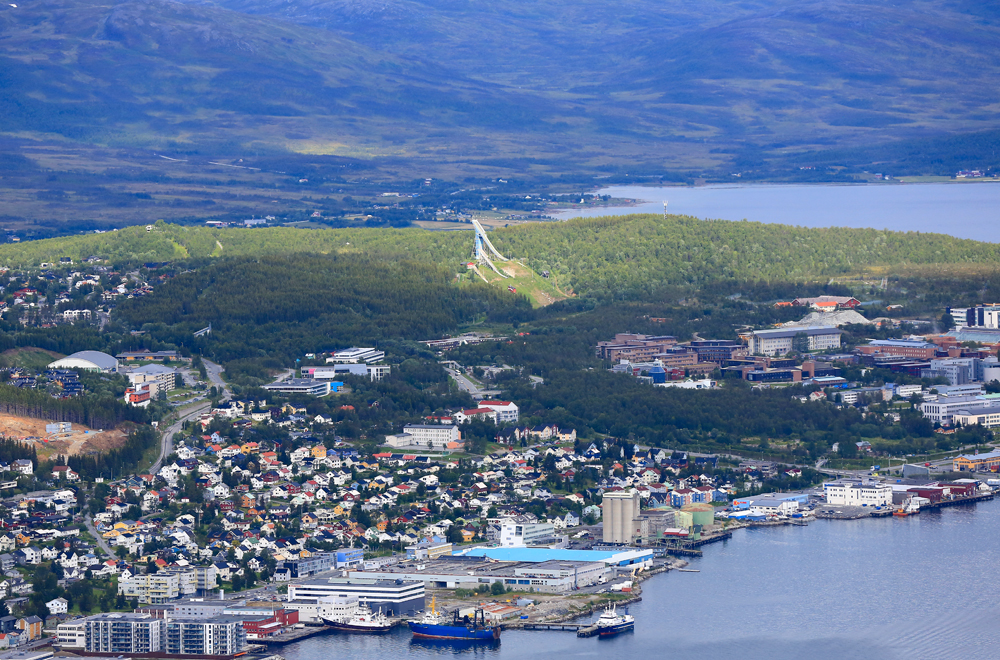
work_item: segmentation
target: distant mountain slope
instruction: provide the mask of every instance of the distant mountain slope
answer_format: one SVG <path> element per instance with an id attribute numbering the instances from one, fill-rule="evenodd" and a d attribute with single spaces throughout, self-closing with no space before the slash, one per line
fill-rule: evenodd
<path id="1" fill-rule="evenodd" d="M 996 268 L 1000 260 L 1000 245 L 953 238 L 947 235 L 846 228 L 815 229 L 747 222 L 709 221 L 683 216 L 634 215 L 625 217 L 578 219 L 565 222 L 527 224 L 491 232 L 491 239 L 502 253 L 523 261 L 535 271 L 550 270 L 558 285 L 579 295 L 601 298 L 619 298 L 652 292 L 665 285 L 696 285 L 720 281 L 804 281 L 849 273 L 884 272 L 889 268 L 933 265 Z M 37 241 L 19 245 L 0 245 L 0 265 L 21 266 L 52 262 L 66 256 L 79 260 L 94 255 L 118 261 L 167 261 L 194 258 L 278 255 L 300 252 L 362 254 L 394 262 L 403 259 L 436 264 L 454 273 L 463 271 L 472 246 L 472 232 L 429 232 L 418 229 L 357 229 L 305 230 L 284 228 L 237 230 L 182 227 L 159 223 L 151 233 L 137 227 L 110 233 Z"/>
<path id="2" fill-rule="evenodd" d="M 802 3 L 789 0 L 724 0 L 610 3 L 605 0 L 497 0 L 491 3 L 462 0 L 217 0 L 168 1 L 42 0 L 0 5 L 0 132 L 21 136 L 56 136 L 114 146 L 189 149 L 207 145 L 222 155 L 239 156 L 260 148 L 452 164 L 471 175 L 494 176 L 499 172 L 662 172 L 666 169 L 752 169 L 760 159 L 798 149 L 841 148 L 1000 127 L 995 110 L 1000 98 L 1000 25 L 995 7 L 964 0 L 881 3 L 859 0 Z"/>
<path id="3" fill-rule="evenodd" d="M 32 132 L 123 145 L 258 142 L 283 148 L 290 143 L 305 149 L 363 151 L 369 144 L 427 133 L 428 129 L 503 130 L 525 114 L 515 94 L 500 95 L 451 71 L 387 55 L 331 33 L 219 9 L 159 0 L 114 3 L 97 0 L 42 0 L 0 10 L 0 114 L 4 119 L 3 130 L 12 133 Z"/>

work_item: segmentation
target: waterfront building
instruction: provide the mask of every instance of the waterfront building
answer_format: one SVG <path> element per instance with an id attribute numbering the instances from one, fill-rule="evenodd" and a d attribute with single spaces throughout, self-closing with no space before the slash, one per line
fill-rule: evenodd
<path id="1" fill-rule="evenodd" d="M 170 618 L 164 621 L 164 634 L 163 653 L 171 655 L 227 656 L 243 652 L 246 648 L 246 635 L 241 619 L 234 616 L 220 616 L 207 619 Z"/>
<path id="2" fill-rule="evenodd" d="M 335 621 L 345 621 L 350 619 L 359 602 L 358 596 L 329 596 L 314 598 L 290 600 L 284 603 L 285 608 L 299 611 L 299 622 L 310 623 L 322 623 L 323 619 Z"/>
<path id="3" fill-rule="evenodd" d="M 603 541 L 607 543 L 626 544 L 631 543 L 634 521 L 640 512 L 640 497 L 637 491 L 631 489 L 616 491 L 607 491 L 603 494 L 602 513 Z"/>
<path id="4" fill-rule="evenodd" d="M 165 626 L 165 620 L 152 618 L 148 614 L 126 613 L 104 613 L 88 617 L 84 620 L 85 630 L 85 650 L 89 653 L 118 654 L 131 654 L 154 653 L 162 651 Z"/>
<path id="5" fill-rule="evenodd" d="M 373 610 L 378 609 L 390 615 L 410 615 L 424 609 L 425 593 L 424 581 L 409 580 L 394 576 L 390 578 L 380 579 L 373 574 L 352 572 L 348 578 L 331 578 L 327 580 L 290 584 L 288 588 L 288 601 L 314 599 L 330 596 L 356 597 L 368 603 Z"/>
<path id="6" fill-rule="evenodd" d="M 862 480 L 843 479 L 825 483 L 824 488 L 827 503 L 831 505 L 850 506 L 890 506 L 892 502 L 892 487 L 888 484 L 873 480 Z"/>

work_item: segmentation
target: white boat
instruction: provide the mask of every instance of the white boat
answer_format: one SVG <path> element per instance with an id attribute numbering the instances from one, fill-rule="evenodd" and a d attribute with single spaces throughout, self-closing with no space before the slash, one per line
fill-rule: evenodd
<path id="1" fill-rule="evenodd" d="M 622 632 L 629 631 L 634 629 L 634 617 L 628 613 L 627 607 L 624 614 L 620 614 L 616 613 L 616 607 L 614 603 L 609 603 L 595 623 L 597 627 L 597 634 L 602 637 L 612 636 Z"/>
<path id="2" fill-rule="evenodd" d="M 393 625 L 381 611 L 373 612 L 367 604 L 360 602 L 349 619 L 345 621 L 334 621 L 323 618 L 323 622 L 335 630 L 353 633 L 382 633 L 390 631 Z"/>

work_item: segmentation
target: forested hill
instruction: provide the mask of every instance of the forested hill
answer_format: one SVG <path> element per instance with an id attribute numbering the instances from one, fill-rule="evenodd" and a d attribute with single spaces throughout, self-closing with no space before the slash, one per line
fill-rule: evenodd
<path id="1" fill-rule="evenodd" d="M 132 327 L 146 329 L 159 340 L 183 346 L 227 363 L 227 371 L 235 360 L 281 356 L 289 362 L 303 352 L 315 352 L 387 340 L 435 338 L 462 325 L 484 320 L 506 322 L 524 320 L 532 310 L 527 300 L 477 282 L 452 287 L 452 274 L 434 265 L 405 260 L 375 259 L 362 255 L 292 254 L 228 258 L 171 279 L 149 295 L 126 301 L 115 310 L 118 317 Z M 191 332 L 212 323 L 212 335 L 194 339 Z"/>
<path id="2" fill-rule="evenodd" d="M 577 295 L 602 297 L 650 291 L 664 285 L 702 284 L 722 280 L 748 281 L 807 280 L 915 265 L 979 265 L 993 269 L 1000 261 L 1000 245 L 954 238 L 947 235 L 846 228 L 815 229 L 747 222 L 708 221 L 686 216 L 663 216 L 650 214 L 573 220 L 565 222 L 527 224 L 491 232 L 491 238 L 501 252 L 523 261 L 537 272 L 549 270 L 562 287 L 570 287 Z M 149 232 L 139 226 L 114 232 L 0 246 L 0 265 L 28 267 L 70 256 L 77 261 L 96 255 L 121 264 L 253 255 L 278 255 L 296 252 L 364 254 L 369 257 L 412 260 L 440 265 L 455 272 L 472 251 L 472 232 L 433 232 L 420 229 L 346 229 L 312 230 L 285 228 L 239 230 L 184 227 L 159 223 Z"/>

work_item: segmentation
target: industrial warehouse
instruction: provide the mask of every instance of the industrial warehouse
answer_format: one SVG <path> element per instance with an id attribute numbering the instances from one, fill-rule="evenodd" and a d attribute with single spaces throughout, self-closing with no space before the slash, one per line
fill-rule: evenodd
<path id="1" fill-rule="evenodd" d="M 541 548 L 489 548 L 477 547 L 459 555 L 446 555 L 430 560 L 404 562 L 378 571 L 350 572 L 350 579 L 373 578 L 389 583 L 395 581 L 418 581 L 430 588 L 474 588 L 499 582 L 508 590 L 560 593 L 595 584 L 618 573 L 652 566 L 653 550 L 627 548 L 617 551 L 577 550 Z"/>

